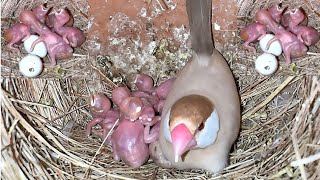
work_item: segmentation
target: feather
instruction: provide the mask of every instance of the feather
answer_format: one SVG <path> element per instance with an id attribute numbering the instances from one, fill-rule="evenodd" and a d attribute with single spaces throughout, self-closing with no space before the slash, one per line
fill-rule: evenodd
<path id="1" fill-rule="evenodd" d="M 187 0 L 186 2 L 187 12 L 189 20 L 190 33 L 191 37 L 191 47 L 195 52 L 198 56 L 204 55 L 207 56 L 211 56 L 214 48 L 212 36 L 211 19 L 212 9 L 208 7 L 212 7 L 212 1 L 210 0 Z"/>

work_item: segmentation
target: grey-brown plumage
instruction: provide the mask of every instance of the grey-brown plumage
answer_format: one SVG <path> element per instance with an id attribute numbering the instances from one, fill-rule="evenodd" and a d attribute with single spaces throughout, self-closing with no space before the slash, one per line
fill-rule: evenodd
<path id="1" fill-rule="evenodd" d="M 212 1 L 208 0 L 197 0 L 199 1 L 191 0 L 187 0 L 186 3 L 186 7 L 189 21 L 189 25 L 191 38 L 191 46 L 194 51 L 198 54 L 202 54 L 211 55 L 214 49 L 212 37 L 211 19 L 212 9 L 210 8 L 212 4 Z"/>
<path id="2" fill-rule="evenodd" d="M 160 131 L 159 142 L 150 145 L 151 156 L 160 166 L 167 167 L 174 167 L 180 169 L 204 169 L 213 172 L 217 172 L 223 169 L 228 163 L 229 152 L 238 135 L 240 124 L 240 104 L 239 97 L 233 76 L 228 65 L 222 55 L 214 48 L 211 30 L 211 0 L 186 0 L 187 10 L 190 25 L 192 50 L 194 50 L 193 57 L 181 71 L 167 97 L 163 110 Z M 195 115 L 184 116 L 176 112 L 191 112 Z M 197 96 L 202 103 L 194 103 Z M 178 142 L 187 143 L 187 146 L 181 146 L 181 143 L 175 144 Z M 209 107 L 204 111 L 203 109 L 205 104 Z M 208 111 L 213 111 L 208 119 Z M 206 131 L 205 137 L 200 135 Z M 188 103 L 193 104 L 188 107 Z M 214 131 L 218 133 L 211 133 Z"/>

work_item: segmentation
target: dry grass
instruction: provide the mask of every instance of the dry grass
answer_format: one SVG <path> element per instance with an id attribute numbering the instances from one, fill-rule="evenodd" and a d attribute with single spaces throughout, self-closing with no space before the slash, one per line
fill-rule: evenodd
<path id="1" fill-rule="evenodd" d="M 5 179 L 153 179 L 320 179 L 320 165 L 319 161 L 320 145 L 320 96 L 320 67 L 320 47 L 319 43 L 309 50 L 310 54 L 298 60 L 294 66 L 288 66 L 282 63 L 279 71 L 273 77 L 261 77 L 254 69 L 253 63 L 257 54 L 244 51 L 239 40 L 233 50 L 225 51 L 224 55 L 229 63 L 235 76 L 241 97 L 242 107 L 242 123 L 240 135 L 231 153 L 230 164 L 219 174 L 211 174 L 198 170 L 180 171 L 173 169 L 165 169 L 157 167 L 151 160 L 145 165 L 137 169 L 128 168 L 122 162 L 117 163 L 113 161 L 110 147 L 101 146 L 102 141 L 95 137 L 84 138 L 84 128 L 91 117 L 87 107 L 89 94 L 100 91 L 110 95 L 112 88 L 123 82 L 120 77 L 114 77 L 98 65 L 97 58 L 90 55 L 86 44 L 75 52 L 80 56 L 62 62 L 58 68 L 49 68 L 37 79 L 29 79 L 21 77 L 17 70 L 17 65 L 20 55 L 11 54 L 4 49 L 4 41 L 2 43 L 1 72 L 1 176 Z M 16 17 L 22 8 L 30 8 L 41 1 L 33 1 L 3 0 L 2 5 L 2 30 L 12 23 L 11 17 Z M 242 6 L 239 11 L 239 28 L 250 22 L 252 16 L 257 9 L 267 7 L 275 1 L 264 1 L 242 0 L 237 3 Z M 58 4 L 68 4 L 71 10 L 76 14 L 77 26 L 85 30 L 87 21 L 85 4 L 82 0 L 73 1 L 59 1 Z M 302 7 L 309 13 L 310 25 L 320 29 L 319 2 L 315 0 L 305 0 Z M 284 4 L 302 4 L 299 0 L 294 2 L 287 0 Z"/>

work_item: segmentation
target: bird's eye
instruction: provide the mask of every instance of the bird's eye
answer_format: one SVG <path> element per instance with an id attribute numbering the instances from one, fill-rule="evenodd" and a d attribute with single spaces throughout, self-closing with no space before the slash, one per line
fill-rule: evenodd
<path id="1" fill-rule="evenodd" d="M 218 132 L 220 128 L 220 124 L 218 114 L 216 110 L 214 110 L 210 116 L 204 123 L 200 124 L 199 129 L 198 127 L 198 132 L 196 135 L 197 147 L 200 148 L 204 148 L 213 144 L 215 141 L 217 137 Z"/>
<path id="2" fill-rule="evenodd" d="M 204 127 L 204 123 L 203 122 L 199 125 L 198 130 L 199 131 L 201 131 Z"/>

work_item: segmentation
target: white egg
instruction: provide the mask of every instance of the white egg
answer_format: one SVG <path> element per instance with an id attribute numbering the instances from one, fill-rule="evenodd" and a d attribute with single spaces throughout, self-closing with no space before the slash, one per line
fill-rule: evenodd
<path id="1" fill-rule="evenodd" d="M 263 53 L 262 55 L 258 56 L 255 62 L 255 68 L 260 74 L 265 75 L 270 75 L 277 71 L 278 66 L 278 62 L 276 58 L 277 57 L 272 54 L 268 53 Z"/>
<path id="2" fill-rule="evenodd" d="M 32 52 L 31 50 L 31 46 L 34 41 L 35 41 L 40 37 L 37 35 L 30 35 L 29 38 L 27 38 L 24 42 L 24 47 L 26 51 L 30 54 L 36 55 L 42 58 L 46 56 L 47 54 L 47 50 L 45 44 L 42 42 L 40 42 L 36 44 L 34 49 L 33 50 Z"/>
<path id="3" fill-rule="evenodd" d="M 42 72 L 43 68 L 43 64 L 41 60 L 38 56 L 30 54 L 28 54 L 28 55 L 22 58 L 19 63 L 19 69 L 22 74 L 27 77 L 35 77 L 39 75 Z"/>
<path id="4" fill-rule="evenodd" d="M 281 55 L 282 51 L 282 48 L 280 42 L 278 40 L 272 43 L 271 44 L 268 50 L 267 49 L 266 47 L 268 42 L 270 41 L 268 40 L 270 40 L 275 36 L 272 34 L 267 34 L 261 39 L 260 39 L 259 43 L 262 50 L 265 52 L 273 54 L 276 56 L 277 56 Z"/>

